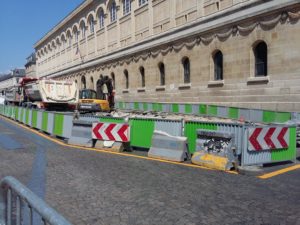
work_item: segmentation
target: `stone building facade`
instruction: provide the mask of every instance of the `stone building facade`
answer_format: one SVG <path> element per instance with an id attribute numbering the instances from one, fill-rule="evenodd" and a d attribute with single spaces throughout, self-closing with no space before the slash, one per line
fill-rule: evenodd
<path id="1" fill-rule="evenodd" d="M 35 44 L 38 76 L 74 80 L 78 83 L 79 88 L 95 88 L 100 75 L 107 75 L 113 78 L 117 101 L 130 102 L 156 102 L 201 103 L 239 107 L 286 111 L 300 111 L 300 4 L 297 0 L 152 0 L 86 0 L 60 22 Z"/>
<path id="2" fill-rule="evenodd" d="M 25 69 L 26 77 L 31 77 L 35 78 L 37 76 L 36 73 L 36 58 L 35 53 L 30 54 L 26 59 Z"/>
<path id="3" fill-rule="evenodd" d="M 25 76 L 25 69 L 21 69 L 15 68 L 10 73 L 0 76 L 0 93 L 4 95 L 5 91 L 13 87 L 18 85 L 19 80 Z"/>

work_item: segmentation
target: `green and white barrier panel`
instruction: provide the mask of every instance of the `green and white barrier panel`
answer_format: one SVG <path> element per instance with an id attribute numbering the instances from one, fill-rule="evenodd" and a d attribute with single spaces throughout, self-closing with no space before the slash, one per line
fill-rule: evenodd
<path id="1" fill-rule="evenodd" d="M 271 123 L 275 122 L 282 123 L 292 119 L 292 113 L 288 112 L 279 112 L 267 110 L 250 109 L 233 107 L 217 106 L 215 105 L 199 104 L 159 103 L 155 103 L 133 102 L 119 102 L 115 105 L 120 109 L 126 109 L 148 111 L 152 111 L 165 112 L 187 114 L 191 114 L 203 116 L 210 116 L 226 118 L 233 119 L 239 119 L 256 122 L 260 122 Z"/>

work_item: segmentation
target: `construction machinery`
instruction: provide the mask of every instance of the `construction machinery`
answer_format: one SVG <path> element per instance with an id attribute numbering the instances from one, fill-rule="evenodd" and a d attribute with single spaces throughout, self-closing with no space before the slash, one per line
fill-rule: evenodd
<path id="1" fill-rule="evenodd" d="M 39 79 L 27 77 L 23 77 L 19 82 L 18 86 L 12 88 L 6 91 L 5 95 L 5 99 L 8 104 L 16 104 L 27 107 L 32 108 L 63 110 L 75 109 L 78 99 L 78 93 L 76 83 L 71 81 L 61 81 L 49 79 Z"/>
<path id="2" fill-rule="evenodd" d="M 82 89 L 79 93 L 79 101 L 78 110 L 81 112 L 107 112 L 111 111 L 114 107 L 114 97 L 112 79 L 111 79 L 107 76 L 101 76 L 97 83 L 97 91 L 96 91 L 92 89 Z"/>

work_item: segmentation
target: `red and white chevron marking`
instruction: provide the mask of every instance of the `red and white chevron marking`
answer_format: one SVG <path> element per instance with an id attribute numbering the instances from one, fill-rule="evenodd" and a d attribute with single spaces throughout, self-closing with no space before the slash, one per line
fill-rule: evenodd
<path id="1" fill-rule="evenodd" d="M 106 123 L 93 123 L 92 132 L 92 138 L 95 139 L 101 140 L 125 142 L 129 142 L 130 138 L 130 128 L 128 124 L 124 124 Z"/>
<path id="2" fill-rule="evenodd" d="M 264 128 L 260 127 L 261 128 L 249 128 L 248 149 L 250 151 L 270 150 L 275 149 L 279 149 L 288 148 L 289 144 L 289 128 L 287 127 L 268 127 Z"/>

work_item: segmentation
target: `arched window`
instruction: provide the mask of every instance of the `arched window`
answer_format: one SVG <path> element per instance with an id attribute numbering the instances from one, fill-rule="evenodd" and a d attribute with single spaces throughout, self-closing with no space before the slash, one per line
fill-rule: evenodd
<path id="1" fill-rule="evenodd" d="M 86 80 L 85 76 L 82 76 L 81 79 L 81 89 L 86 89 Z"/>
<path id="2" fill-rule="evenodd" d="M 144 67 L 140 67 L 139 70 L 140 70 L 141 80 L 141 86 L 144 87 L 145 87 L 145 71 Z"/>
<path id="3" fill-rule="evenodd" d="M 81 38 L 84 39 L 86 35 L 86 30 L 84 22 L 82 22 L 80 26 Z"/>
<path id="4" fill-rule="evenodd" d="M 159 65 L 160 79 L 160 84 L 161 86 L 165 85 L 165 68 L 164 63 L 160 63 Z"/>
<path id="5" fill-rule="evenodd" d="M 105 15 L 104 17 L 104 12 L 102 8 L 101 7 L 98 13 L 99 27 L 100 29 L 104 27 L 104 19 Z"/>
<path id="6" fill-rule="evenodd" d="M 146 4 L 148 1 L 149 0 L 139 0 L 139 6 Z"/>
<path id="7" fill-rule="evenodd" d="M 115 1 L 114 0 L 111 4 L 110 9 L 110 16 L 111 22 L 112 22 L 116 21 L 117 17 L 117 9 Z"/>
<path id="8" fill-rule="evenodd" d="M 129 78 L 128 71 L 126 70 L 124 70 L 125 84 L 125 89 L 129 89 Z"/>
<path id="9" fill-rule="evenodd" d="M 190 63 L 189 58 L 185 57 L 185 59 L 184 57 L 182 61 L 184 76 L 184 83 L 190 83 Z"/>
<path id="10" fill-rule="evenodd" d="M 70 32 L 67 33 L 68 44 L 69 48 L 72 44 L 72 37 Z"/>
<path id="11" fill-rule="evenodd" d="M 90 85 L 91 89 L 94 89 L 94 81 L 93 77 L 90 77 Z"/>
<path id="12" fill-rule="evenodd" d="M 130 13 L 131 11 L 131 0 L 123 0 L 123 15 L 126 15 Z"/>
<path id="13" fill-rule="evenodd" d="M 265 42 L 261 42 L 257 44 L 254 49 L 255 63 L 255 76 L 267 76 L 267 46 Z"/>
<path id="14" fill-rule="evenodd" d="M 79 42 L 78 41 L 78 30 L 76 26 L 73 28 L 73 34 L 75 43 Z"/>
<path id="15" fill-rule="evenodd" d="M 214 79 L 217 80 L 223 80 L 223 56 L 222 52 L 218 50 L 214 55 L 213 57 L 214 65 Z"/>
<path id="16" fill-rule="evenodd" d="M 90 16 L 88 21 L 89 25 L 89 28 L 90 34 L 94 33 L 94 20 L 93 16 Z"/>
<path id="17" fill-rule="evenodd" d="M 116 87 L 115 79 L 115 75 L 112 71 L 111 76 L 111 78 L 113 82 L 113 89 L 117 88 Z"/>

